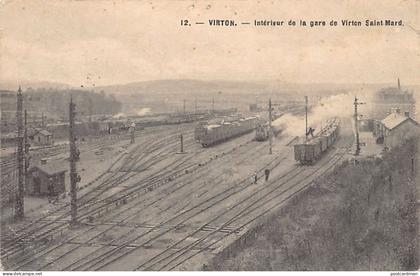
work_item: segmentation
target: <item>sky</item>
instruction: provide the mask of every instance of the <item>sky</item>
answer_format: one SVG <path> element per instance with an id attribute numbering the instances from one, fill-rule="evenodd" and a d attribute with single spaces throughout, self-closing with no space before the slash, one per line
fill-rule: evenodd
<path id="1" fill-rule="evenodd" d="M 420 0 L 350 1 L 317 0 L 249 1 L 111 1 L 103 0 L 69 1 L 0 0 L 0 82 L 17 83 L 24 81 L 45 81 L 65 83 L 74 86 L 99 86 L 160 79 L 243 80 L 265 80 L 274 79 L 287 82 L 346 83 L 390 83 L 399 77 L 406 83 L 420 85 L 420 35 L 410 27 L 420 30 Z M 346 19 L 355 20 L 378 19 L 402 19 L 405 25 L 401 27 L 326 27 L 322 28 L 296 27 L 256 27 L 239 23 L 265 19 L 282 20 L 323 20 L 327 21 Z M 239 25 L 235 27 L 208 27 L 208 19 L 234 19 Z M 193 23 L 191 27 L 180 26 L 181 19 L 187 19 Z M 194 25 L 198 21 L 207 23 L 203 25 Z"/>

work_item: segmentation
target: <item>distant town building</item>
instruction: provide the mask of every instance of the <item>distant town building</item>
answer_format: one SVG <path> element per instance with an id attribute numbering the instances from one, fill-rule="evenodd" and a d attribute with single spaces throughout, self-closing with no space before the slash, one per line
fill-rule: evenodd
<path id="1" fill-rule="evenodd" d="M 384 147 L 391 148 L 401 144 L 405 141 L 413 137 L 420 135 L 420 126 L 415 120 L 411 118 L 407 111 L 403 116 L 398 108 L 389 115 L 384 119 L 380 121 L 376 121 L 375 124 L 374 134 L 377 136 L 380 141 L 383 141 Z"/>
<path id="2" fill-rule="evenodd" d="M 392 113 L 392 109 L 397 108 L 404 114 L 405 112 L 409 112 L 413 117 L 416 111 L 415 108 L 415 100 L 412 92 L 402 89 L 398 78 L 398 87 L 392 87 L 384 88 L 378 91 L 374 96 L 372 104 L 371 119 L 382 120 L 387 116 Z"/>
<path id="3" fill-rule="evenodd" d="M 57 162 L 45 163 L 45 161 L 40 164 L 41 165 L 36 165 L 30 168 L 28 172 L 28 180 L 26 184 L 25 193 L 31 195 L 44 195 L 53 196 L 58 195 L 65 192 L 65 176 L 66 170 L 64 164 Z"/>
<path id="4" fill-rule="evenodd" d="M 34 145 L 43 146 L 52 145 L 53 143 L 53 136 L 49 131 L 41 129 L 37 129 L 34 134 L 30 136 L 30 138 L 32 141 Z"/>

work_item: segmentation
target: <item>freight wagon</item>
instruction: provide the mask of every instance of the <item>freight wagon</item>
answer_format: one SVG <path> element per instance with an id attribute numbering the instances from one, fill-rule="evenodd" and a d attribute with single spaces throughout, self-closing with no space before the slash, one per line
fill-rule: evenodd
<path id="1" fill-rule="evenodd" d="M 195 133 L 195 137 L 202 145 L 204 147 L 210 146 L 227 140 L 250 132 L 254 130 L 257 122 L 257 117 L 250 117 L 241 119 L 231 122 L 225 122 L 220 124 L 204 125 L 200 125 L 196 127 Z"/>
<path id="2" fill-rule="evenodd" d="M 334 144 L 338 137 L 339 133 L 339 126 L 338 121 L 334 120 L 328 123 L 328 127 L 324 128 L 317 136 L 309 140 L 299 144 L 294 145 L 294 150 L 295 160 L 304 165 L 308 164 L 312 164 L 325 152 Z"/>

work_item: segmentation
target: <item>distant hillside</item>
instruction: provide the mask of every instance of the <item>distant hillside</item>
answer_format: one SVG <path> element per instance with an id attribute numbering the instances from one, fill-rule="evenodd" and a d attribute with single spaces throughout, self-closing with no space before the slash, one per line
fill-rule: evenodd
<path id="1" fill-rule="evenodd" d="M 19 83 L 15 82 L 9 82 L 11 81 L 6 82 L 0 82 L 0 90 L 6 90 L 17 91 L 19 84 L 23 90 L 25 90 L 29 88 L 36 89 L 42 88 L 61 89 L 68 89 L 72 88 L 72 86 L 67 84 L 55 82 L 43 81 L 20 81 Z"/>
<path id="2" fill-rule="evenodd" d="M 203 93 L 217 93 L 221 92 L 234 93 L 246 93 L 258 94 L 275 93 L 306 92 L 304 93 L 321 91 L 330 92 L 334 94 L 338 91 L 352 89 L 361 86 L 358 84 L 339 84 L 303 83 L 305 84 L 282 82 L 277 80 L 259 81 L 230 81 L 216 80 L 208 81 L 183 79 L 181 80 L 163 80 L 136 82 L 126 84 L 97 87 L 93 89 L 97 91 L 103 90 L 108 93 L 119 94 L 145 94 L 149 93 L 166 94 L 177 94 L 192 93 L 196 94 Z"/>
<path id="3" fill-rule="evenodd" d="M 112 115 L 120 112 L 122 107 L 120 102 L 112 94 L 107 95 L 103 92 L 98 93 L 90 91 L 86 91 L 75 89 L 54 89 L 50 88 L 46 89 L 41 88 L 35 89 L 29 88 L 27 89 L 23 89 L 23 106 L 30 113 L 45 113 L 46 116 L 58 119 L 62 119 L 67 118 L 69 98 L 71 94 L 77 106 L 77 110 L 81 116 L 86 116 L 104 114 L 108 114 Z M 16 92 L 14 91 L 0 90 L 1 108 L 2 112 L 15 112 L 16 108 Z M 14 118 L 9 118 L 10 120 Z"/>
<path id="4" fill-rule="evenodd" d="M 42 88 L 61 89 L 70 89 L 93 90 L 99 92 L 102 90 L 108 93 L 124 95 L 125 94 L 146 94 L 153 93 L 162 94 L 219 93 L 218 92 L 263 94 L 270 93 L 292 93 L 318 94 L 323 91 L 324 94 L 335 94 L 342 91 L 357 90 L 362 88 L 373 90 L 396 85 L 392 80 L 388 83 L 374 84 L 348 84 L 326 83 L 294 83 L 277 80 L 255 81 L 248 80 L 244 81 L 210 80 L 177 79 L 179 80 L 162 80 L 142 81 L 123 84 L 119 84 L 84 88 L 76 87 L 63 83 L 43 81 L 29 82 L 31 81 L 22 81 L 18 83 L 12 82 L 0 82 L 0 89 L 16 91 L 20 84 L 23 90 L 30 88 L 35 89 Z M 411 89 L 417 90 L 419 85 L 406 85 L 403 81 L 402 86 Z"/>

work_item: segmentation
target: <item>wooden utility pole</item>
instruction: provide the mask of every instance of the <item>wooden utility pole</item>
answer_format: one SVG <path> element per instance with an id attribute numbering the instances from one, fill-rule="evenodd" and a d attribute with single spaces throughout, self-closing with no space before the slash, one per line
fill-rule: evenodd
<path id="1" fill-rule="evenodd" d="M 92 122 L 93 110 L 93 103 L 91 98 L 90 97 L 88 101 L 89 117 L 89 122 Z"/>
<path id="2" fill-rule="evenodd" d="M 356 150 L 355 155 L 359 155 L 360 151 L 359 131 L 358 126 L 358 105 L 359 105 L 357 97 L 355 97 L 354 102 L 354 116 L 355 124 L 356 146 Z"/>
<path id="3" fill-rule="evenodd" d="M 73 225 L 77 223 L 77 183 L 81 180 L 79 175 L 77 174 L 76 163 L 79 159 L 79 152 L 76 146 L 76 140 L 74 132 L 75 114 L 75 106 L 71 97 L 69 107 L 69 134 L 70 156 L 70 182 L 71 204 L 71 224 Z"/>
<path id="4" fill-rule="evenodd" d="M 130 129 L 130 142 L 131 144 L 135 143 L 135 125 L 136 124 L 132 123 L 129 129 Z"/>
<path id="5" fill-rule="evenodd" d="M 29 151 L 30 145 L 28 141 L 27 124 L 27 111 L 25 108 L 24 115 L 24 135 L 25 159 L 24 173 L 25 177 L 25 187 L 27 187 L 28 179 L 28 171 L 30 164 L 30 160 Z"/>
<path id="6" fill-rule="evenodd" d="M 305 96 L 305 138 L 307 141 L 308 137 L 308 96 Z"/>
<path id="7" fill-rule="evenodd" d="M 268 108 L 269 126 L 268 132 L 269 140 L 269 154 L 272 154 L 272 122 L 272 103 L 270 98 L 269 100 Z"/>
<path id="8" fill-rule="evenodd" d="M 17 112 L 16 116 L 17 122 L 17 157 L 18 177 L 17 190 L 15 204 L 15 218 L 20 219 L 24 217 L 24 157 L 24 152 L 23 121 L 22 111 L 23 107 L 23 97 L 20 85 L 17 94 Z"/>
<path id="9" fill-rule="evenodd" d="M 196 97 L 194 102 L 195 106 L 195 113 L 197 113 L 197 99 Z"/>
<path id="10" fill-rule="evenodd" d="M 212 113 L 214 114 L 215 111 L 214 106 L 214 95 L 212 98 Z"/>

